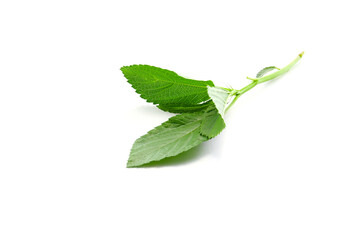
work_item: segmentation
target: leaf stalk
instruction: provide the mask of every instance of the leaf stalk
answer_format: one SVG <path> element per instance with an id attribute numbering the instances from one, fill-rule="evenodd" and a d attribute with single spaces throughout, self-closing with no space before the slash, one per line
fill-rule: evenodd
<path id="1" fill-rule="evenodd" d="M 305 52 L 302 52 L 291 62 L 287 65 L 281 69 L 273 73 L 259 78 L 254 78 L 248 77 L 246 78 L 253 81 L 248 85 L 243 88 L 242 89 L 233 91 L 232 95 L 235 96 L 231 103 L 228 106 L 225 111 L 226 112 L 229 110 L 242 94 L 243 94 L 256 86 L 261 83 L 272 80 L 279 77 L 289 71 L 302 57 L 304 53 Z"/>

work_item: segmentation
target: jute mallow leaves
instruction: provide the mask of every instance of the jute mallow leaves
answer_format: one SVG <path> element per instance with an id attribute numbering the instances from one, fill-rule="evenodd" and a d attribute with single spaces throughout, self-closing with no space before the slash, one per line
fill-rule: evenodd
<path id="1" fill-rule="evenodd" d="M 179 76 L 175 72 L 147 65 L 134 65 L 121 67 L 121 70 L 128 81 L 140 96 L 147 101 L 152 103 L 160 109 L 166 111 L 177 114 L 136 140 L 132 147 L 128 161 L 127 167 L 135 167 L 177 155 L 194 147 L 201 143 L 217 136 L 225 127 L 224 117 L 226 112 L 236 101 L 240 96 L 260 83 L 268 81 L 278 77 L 291 69 L 302 57 L 303 53 L 301 53 L 289 64 L 281 69 L 272 66 L 262 69 L 255 78 L 247 77 L 253 82 L 239 90 L 214 86 L 213 81 L 202 81 L 189 79 Z M 268 72 L 277 70 L 269 75 Z"/>
<path id="2" fill-rule="evenodd" d="M 207 93 L 207 86 L 214 86 L 213 81 L 200 81 L 183 78 L 174 72 L 167 70 L 147 65 L 132 65 L 122 67 L 121 69 L 124 75 L 128 80 L 128 81 L 140 96 L 149 102 L 156 104 L 162 110 L 176 113 L 200 111 L 204 109 L 203 103 L 210 99 Z"/>

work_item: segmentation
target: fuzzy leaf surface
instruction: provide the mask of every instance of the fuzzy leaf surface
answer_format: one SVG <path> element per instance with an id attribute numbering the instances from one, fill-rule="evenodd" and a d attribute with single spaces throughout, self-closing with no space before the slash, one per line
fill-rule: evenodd
<path id="1" fill-rule="evenodd" d="M 207 86 L 214 86 L 213 81 L 201 81 L 189 79 L 180 76 L 174 72 L 156 67 L 147 65 L 133 65 L 121 67 L 121 69 L 124 75 L 132 86 L 141 97 L 150 102 L 161 105 L 161 108 L 165 109 L 165 106 L 192 106 L 203 102 L 209 100 L 209 97 L 207 93 Z"/>
<path id="2" fill-rule="evenodd" d="M 201 124 L 204 118 L 204 112 L 196 112 L 194 113 L 185 113 L 172 117 L 167 121 L 136 140 L 132 147 L 127 165 L 127 167 L 133 167 L 138 166 L 155 161 L 158 161 L 168 157 L 175 156 L 194 147 L 209 139 L 201 134 L 200 133 Z"/>

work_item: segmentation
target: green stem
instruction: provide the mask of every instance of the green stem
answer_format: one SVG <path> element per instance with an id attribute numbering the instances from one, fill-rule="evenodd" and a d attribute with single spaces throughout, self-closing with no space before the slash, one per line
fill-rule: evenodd
<path id="1" fill-rule="evenodd" d="M 278 71 L 277 71 L 273 73 L 262 77 L 258 79 L 256 79 L 260 82 L 258 83 L 262 83 L 276 78 L 282 75 L 290 70 L 302 57 L 304 53 L 305 52 L 302 52 L 289 64 L 283 68 Z"/>
<path id="2" fill-rule="evenodd" d="M 225 113 L 230 109 L 232 105 L 236 102 L 241 95 L 253 88 L 258 84 L 258 80 L 253 80 L 253 82 L 243 88 L 239 90 L 236 90 L 233 95 L 236 97 L 232 100 L 232 101 L 227 107 L 225 111 Z"/>
<path id="3" fill-rule="evenodd" d="M 241 95 L 248 91 L 256 86 L 259 82 L 258 80 L 253 80 L 253 82 L 243 88 L 239 90 L 238 90 L 236 94 L 239 95 Z"/>
<path id="4" fill-rule="evenodd" d="M 232 95 L 235 96 L 231 103 L 227 107 L 225 112 L 227 112 L 233 105 L 238 99 L 241 95 L 253 88 L 257 85 L 264 82 L 277 78 L 289 71 L 302 57 L 304 53 L 305 52 L 301 52 L 293 61 L 283 68 L 271 74 L 264 76 L 260 78 L 252 78 L 248 77 L 246 78 L 252 80 L 252 83 L 239 90 L 235 90 Z"/>

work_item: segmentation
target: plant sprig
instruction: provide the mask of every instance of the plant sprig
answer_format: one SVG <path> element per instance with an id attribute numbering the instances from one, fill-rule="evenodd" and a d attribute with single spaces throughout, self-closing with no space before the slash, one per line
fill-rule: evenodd
<path id="1" fill-rule="evenodd" d="M 136 140 L 132 147 L 128 161 L 127 167 L 137 167 L 155 161 L 159 161 L 169 157 L 175 156 L 196 146 L 218 135 L 225 127 L 224 116 L 227 111 L 232 107 L 239 97 L 259 84 L 272 80 L 281 76 L 290 70 L 302 57 L 305 52 L 302 52 L 289 64 L 281 69 L 273 66 L 267 67 L 258 72 L 256 78 L 246 77 L 253 82 L 243 88 L 238 90 L 229 88 L 218 87 L 211 81 L 203 81 L 184 78 L 172 71 L 147 65 L 134 65 L 121 67 L 121 70 L 128 81 L 140 96 L 147 101 L 156 105 L 161 110 L 178 114 L 162 124 Z M 272 71 L 274 73 L 266 74 Z"/>

